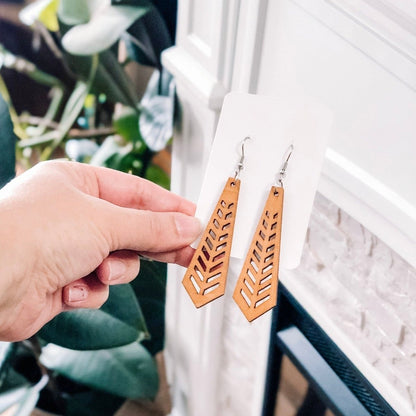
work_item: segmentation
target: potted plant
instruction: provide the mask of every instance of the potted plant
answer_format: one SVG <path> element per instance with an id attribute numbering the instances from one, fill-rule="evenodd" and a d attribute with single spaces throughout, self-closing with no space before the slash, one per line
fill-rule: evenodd
<path id="1" fill-rule="evenodd" d="M 38 160 L 65 156 L 78 161 L 106 166 L 145 177 L 166 187 L 170 184 L 168 175 L 157 162 L 157 158 L 171 139 L 174 108 L 174 86 L 172 78 L 160 65 L 160 52 L 172 44 L 174 10 L 171 2 L 143 0 L 117 1 L 68 0 L 38 0 L 21 12 L 21 19 L 34 30 L 61 66 L 63 73 L 55 74 L 37 66 L 35 62 L 8 49 L 4 45 L 0 47 L 0 66 L 10 71 L 19 71 L 49 91 L 47 110 L 40 116 L 15 110 L 12 88 L 0 77 L 0 91 L 4 99 L 0 99 L 0 174 L 1 186 L 14 175 L 15 149 L 19 165 L 26 169 Z M 98 310 L 80 310 L 62 313 L 44 327 L 31 339 L 18 343 L 0 343 L 0 414 L 7 409 L 9 415 L 28 415 L 36 405 L 56 414 L 69 415 L 113 415 L 126 398 L 154 399 L 158 388 L 158 376 L 154 355 L 163 348 L 166 265 L 143 260 L 139 277 L 129 285 L 111 287 L 109 300 Z M 134 83 L 126 74 L 125 66 L 132 61 L 155 68 L 143 96 L 139 99 Z M 119 47 L 122 43 L 126 52 L 120 62 Z"/>

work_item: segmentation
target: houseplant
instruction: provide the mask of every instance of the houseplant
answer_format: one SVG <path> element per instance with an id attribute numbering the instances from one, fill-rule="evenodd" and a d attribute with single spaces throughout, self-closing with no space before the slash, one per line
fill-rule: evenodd
<path id="1" fill-rule="evenodd" d="M 113 6 L 109 1 L 77 0 L 48 0 L 35 2 L 35 6 L 23 11 L 22 19 L 37 31 L 65 70 L 65 77 L 55 76 L 3 47 L 0 51 L 1 64 L 13 70 L 23 70 L 27 76 L 50 89 L 51 98 L 45 115 L 18 114 L 13 107 L 13 95 L 9 94 L 6 83 L 0 82 L 1 91 L 7 102 L 0 100 L 2 141 L 2 157 L 8 162 L 4 164 L 4 181 L 10 179 L 14 170 L 14 151 L 15 138 L 8 114 L 12 115 L 15 131 L 19 136 L 16 142 L 18 162 L 26 168 L 36 161 L 67 154 L 73 159 L 106 166 L 147 177 L 167 187 L 169 178 L 153 161 L 156 153 L 165 147 L 171 135 L 173 114 L 173 82 L 160 65 L 160 52 L 172 43 L 169 31 L 168 9 L 164 3 L 139 0 Z M 157 374 L 153 355 L 163 347 L 164 294 L 166 267 L 160 263 L 143 261 L 139 278 L 129 285 L 111 288 L 109 300 L 100 310 L 82 310 L 63 313 L 45 326 L 36 336 L 22 343 L 0 343 L 0 412 L 6 408 L 15 415 L 28 415 L 36 403 L 55 413 L 69 415 L 113 414 L 125 398 L 153 398 L 157 390 Z M 124 71 L 124 66 L 129 59 L 156 68 L 143 98 L 139 101 L 133 84 Z M 119 62 L 116 55 L 121 41 L 125 45 L 127 53 L 125 62 Z"/>

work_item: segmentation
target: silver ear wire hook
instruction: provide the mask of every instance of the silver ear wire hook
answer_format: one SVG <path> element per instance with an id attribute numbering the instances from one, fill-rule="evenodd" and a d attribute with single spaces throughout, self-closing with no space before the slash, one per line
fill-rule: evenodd
<path id="1" fill-rule="evenodd" d="M 283 181 L 286 176 L 286 172 L 289 160 L 293 152 L 294 148 L 293 144 L 291 144 L 287 149 L 285 153 L 281 167 L 279 172 L 276 176 L 276 186 L 284 187 L 283 186 Z"/>
<path id="2" fill-rule="evenodd" d="M 247 136 L 243 139 L 241 146 L 241 156 L 238 164 L 237 165 L 235 172 L 234 179 L 239 179 L 241 171 L 243 170 L 244 166 L 243 161 L 244 163 L 245 153 L 244 147 L 246 141 L 251 139 L 251 137 Z"/>

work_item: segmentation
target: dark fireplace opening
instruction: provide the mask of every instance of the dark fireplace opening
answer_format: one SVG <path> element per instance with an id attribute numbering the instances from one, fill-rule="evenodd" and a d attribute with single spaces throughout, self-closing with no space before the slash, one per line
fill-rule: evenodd
<path id="1" fill-rule="evenodd" d="M 292 405 L 295 404 L 295 409 L 291 409 L 293 416 L 399 416 L 371 384 L 297 301 L 283 285 L 279 284 L 278 304 L 273 313 L 272 328 L 267 371 L 264 402 L 262 416 L 289 416 L 284 409 L 284 404 L 278 402 L 286 399 L 283 394 L 286 386 L 286 392 L 291 391 L 287 389 L 287 379 L 296 380 L 297 389 L 292 389 Z"/>

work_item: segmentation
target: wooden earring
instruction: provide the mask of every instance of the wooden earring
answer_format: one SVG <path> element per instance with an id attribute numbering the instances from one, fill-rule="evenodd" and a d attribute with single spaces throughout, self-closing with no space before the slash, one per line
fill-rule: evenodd
<path id="1" fill-rule="evenodd" d="M 183 285 L 197 308 L 198 308 L 224 295 L 230 255 L 240 187 L 240 173 L 243 168 L 244 152 L 244 147 L 245 141 L 250 137 L 246 137 L 242 144 L 242 154 L 235 172 L 235 176 L 228 179 L 209 221 L 194 255 L 182 281 Z"/>
<path id="2" fill-rule="evenodd" d="M 272 186 L 255 232 L 247 255 L 234 292 L 233 298 L 249 322 L 254 320 L 274 307 L 277 301 L 278 278 L 281 234 L 282 222 L 283 200 L 284 195 L 283 182 L 288 162 L 293 150 L 293 145 L 291 145 L 286 153 L 288 156 L 286 157 L 279 174 L 276 185 Z"/>

